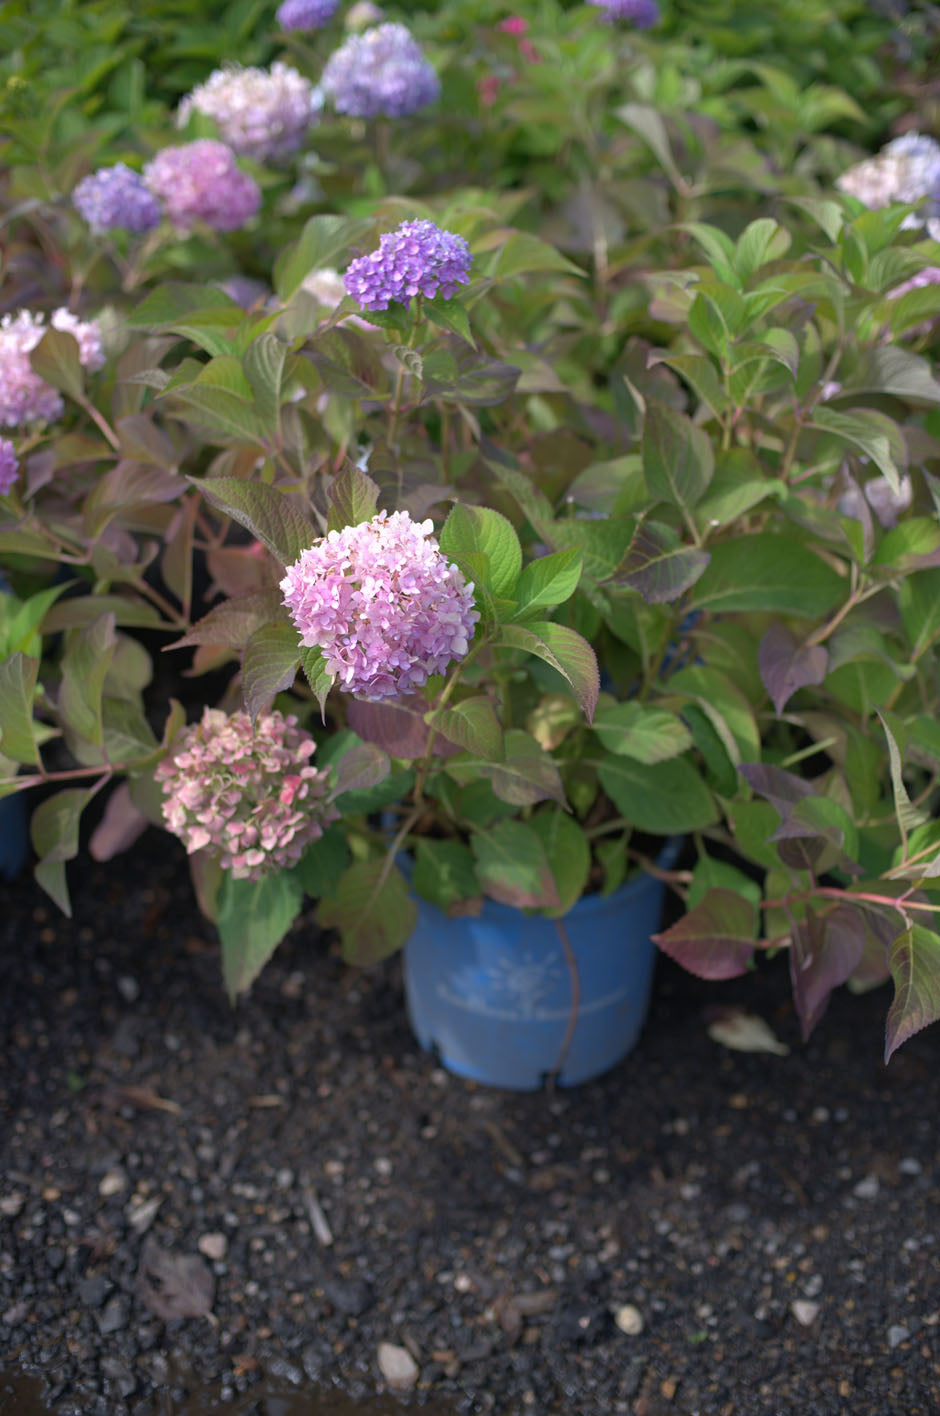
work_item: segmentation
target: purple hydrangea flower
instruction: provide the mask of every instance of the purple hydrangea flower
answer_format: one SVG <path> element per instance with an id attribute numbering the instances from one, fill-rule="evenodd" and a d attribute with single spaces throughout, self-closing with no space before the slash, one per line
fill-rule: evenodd
<path id="1" fill-rule="evenodd" d="M 926 218 L 929 232 L 935 240 L 938 234 L 935 207 L 940 201 L 940 145 L 934 139 L 914 132 L 906 134 L 888 143 L 876 156 L 866 159 L 849 169 L 837 179 L 836 184 L 842 191 L 856 198 L 872 209 L 882 208 L 894 202 L 911 203 L 927 202 L 922 216 Z M 904 227 L 916 227 L 922 224 L 921 217 L 913 214 L 904 221 Z"/>
<path id="2" fill-rule="evenodd" d="M 204 83 L 196 87 L 181 103 L 177 115 L 178 126 L 184 126 L 193 112 L 198 111 L 214 121 L 224 142 L 238 155 L 250 157 L 260 162 L 281 159 L 297 150 L 322 107 L 322 94 L 302 75 L 285 63 L 275 62 L 268 71 L 258 67 L 243 68 L 232 66 L 214 71 Z"/>
<path id="3" fill-rule="evenodd" d="M 0 426 L 15 427 L 37 421 L 52 421 L 61 416 L 65 406 L 61 395 L 32 370 L 29 356 L 46 332 L 43 316 L 24 310 L 15 315 L 6 315 L 0 322 Z M 78 341 L 80 362 L 88 369 L 95 370 L 103 366 L 104 358 L 100 330 L 94 322 L 83 322 L 63 307 L 54 312 L 51 321 L 53 327 L 71 333 Z"/>
<path id="4" fill-rule="evenodd" d="M 280 583 L 285 602 L 304 645 L 321 647 L 327 671 L 336 676 L 343 691 L 368 700 L 394 699 L 422 686 L 432 674 L 443 672 L 450 663 L 465 657 L 479 616 L 473 604 L 473 587 L 439 550 L 430 519 L 416 524 L 404 510 L 388 515 L 384 510 L 367 522 L 333 531 L 303 552 Z"/>
<path id="5" fill-rule="evenodd" d="M 338 8 L 339 0 L 283 0 L 276 13 L 276 21 L 282 31 L 309 31 L 323 27 L 331 20 Z"/>
<path id="6" fill-rule="evenodd" d="M 81 180 L 72 193 L 73 205 L 96 234 L 118 227 L 137 234 L 156 228 L 162 220 L 162 209 L 158 200 L 147 188 L 141 176 L 123 163 L 118 163 L 110 167 L 101 168 Z"/>
<path id="7" fill-rule="evenodd" d="M 611 22 L 624 21 L 631 23 L 638 29 L 652 28 L 661 21 L 661 13 L 657 0 L 587 0 L 590 4 L 600 7 L 605 11 L 605 18 Z"/>
<path id="8" fill-rule="evenodd" d="M 436 73 L 407 29 L 402 24 L 386 23 L 357 35 L 351 35 L 329 59 L 321 79 L 322 87 L 339 113 L 366 118 L 381 116 L 399 117 L 408 115 L 436 101 L 440 94 L 440 84 Z"/>
<path id="9" fill-rule="evenodd" d="M 169 829 L 183 841 L 189 853 L 208 847 L 236 879 L 256 880 L 266 873 L 296 864 L 306 847 L 321 837 L 325 824 L 337 818 L 338 812 L 323 800 L 329 775 L 308 764 L 316 746 L 311 735 L 296 728 L 297 718 L 274 711 L 259 715 L 253 728 L 247 712 L 226 713 L 206 707 L 201 721 L 182 731 L 171 755 L 158 765 L 154 774 L 166 796 L 161 808 Z"/>
<path id="10" fill-rule="evenodd" d="M 261 192 L 253 179 L 238 168 L 233 151 L 223 143 L 212 139 L 199 139 L 185 144 L 163 148 L 145 168 L 144 179 L 148 187 L 164 204 L 168 217 L 178 229 L 186 230 L 198 220 L 219 231 L 236 230 L 257 213 L 261 203 Z"/>
<path id="11" fill-rule="evenodd" d="M 19 464 L 14 445 L 10 440 L 0 437 L 0 495 L 8 495 L 17 479 L 19 468 Z"/>
<path id="12" fill-rule="evenodd" d="M 352 261 L 345 274 L 345 289 L 365 310 L 386 310 L 391 301 L 409 308 L 411 297 L 421 294 L 432 299 L 439 293 L 445 298 L 451 298 L 458 285 L 469 283 L 469 270 L 472 259 L 466 240 L 462 237 L 443 230 L 428 219 L 404 223 L 394 231 L 381 236 L 378 250 Z"/>

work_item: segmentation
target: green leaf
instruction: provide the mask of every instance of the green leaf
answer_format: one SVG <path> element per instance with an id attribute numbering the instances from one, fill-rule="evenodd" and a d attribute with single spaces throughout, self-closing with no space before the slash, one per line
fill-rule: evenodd
<path id="1" fill-rule="evenodd" d="M 338 530 L 371 520 L 376 514 L 380 489 L 374 481 L 351 461 L 347 460 L 330 487 L 327 531 Z"/>
<path id="2" fill-rule="evenodd" d="M 104 681 L 116 648 L 115 622 L 113 614 L 101 614 L 84 629 L 71 632 L 63 659 L 63 673 L 59 699 L 59 711 L 64 725 L 72 732 L 89 742 L 100 746 L 102 742 L 102 696 Z"/>
<path id="3" fill-rule="evenodd" d="M 902 572 L 937 565 L 940 549 L 940 528 L 935 518 L 921 517 L 909 517 L 886 533 L 871 562 L 872 566 L 886 571 L 894 578 Z"/>
<path id="4" fill-rule="evenodd" d="M 896 1049 L 916 1033 L 940 1018 L 940 935 L 922 925 L 912 925 L 896 939 L 890 949 L 889 962 L 896 993 L 888 1014 L 886 1030 L 885 1063 L 889 1060 Z"/>
<path id="5" fill-rule="evenodd" d="M 644 764 L 623 756 L 612 755 L 590 762 L 596 768 L 602 788 L 628 822 L 640 830 L 665 836 L 702 829 L 718 820 L 718 811 L 712 795 L 691 763 L 683 757 L 653 764 Z"/>
<path id="6" fill-rule="evenodd" d="M 667 930 L 653 937 L 659 948 L 694 975 L 708 980 L 726 980 L 745 973 L 754 951 L 757 935 L 757 911 L 752 901 L 729 889 L 711 888 L 703 899 Z"/>
<path id="7" fill-rule="evenodd" d="M 592 725 L 604 749 L 609 752 L 630 757 L 640 762 L 653 763 L 676 757 L 692 746 L 692 735 L 678 716 L 663 709 L 644 705 L 635 700 L 622 703 L 604 704 L 598 710 Z"/>
<path id="8" fill-rule="evenodd" d="M 469 554 L 478 553 L 486 558 L 486 577 L 483 588 L 500 597 L 512 597 L 519 578 L 522 564 L 522 552 L 516 532 L 509 521 L 498 512 L 485 507 L 457 504 L 451 510 L 442 529 L 439 540 L 440 549 L 446 557 L 461 566 L 461 560 Z"/>
<path id="9" fill-rule="evenodd" d="M 326 670 L 323 652 L 318 646 L 307 646 L 300 644 L 299 649 L 300 661 L 306 678 L 321 710 L 321 720 L 325 723 L 325 701 L 335 680 L 335 676 Z"/>
<path id="10" fill-rule="evenodd" d="M 194 411 L 193 421 L 210 432 L 217 432 L 236 439 L 254 444 L 262 448 L 266 446 L 267 430 L 252 406 L 237 394 L 217 385 L 198 381 L 168 390 L 162 396 L 171 397 Z"/>
<path id="11" fill-rule="evenodd" d="M 895 815 L 902 841 L 906 841 L 908 833 L 930 819 L 930 813 L 922 808 L 915 808 L 911 802 L 903 778 L 901 758 L 896 739 L 883 715 L 878 711 L 878 716 L 886 736 L 889 756 L 889 765 L 894 801 Z"/>
<path id="12" fill-rule="evenodd" d="M 399 869 L 383 857 L 353 863 L 338 880 L 335 893 L 331 898 L 321 901 L 317 914 L 320 927 L 337 929 L 341 936 L 343 957 L 346 962 L 363 966 L 377 962 L 403 947 L 413 931 L 417 918 L 417 907 L 409 892 L 408 883 Z"/>
<path id="13" fill-rule="evenodd" d="M 189 285 L 170 281 L 154 289 L 124 320 L 128 328 L 159 331 L 172 330 L 184 333 L 199 344 L 202 331 L 218 330 L 220 326 L 234 331 L 244 318 L 244 310 L 217 286 L 202 283 Z M 223 352 L 217 349 L 209 349 L 210 353 Z"/>
<path id="14" fill-rule="evenodd" d="M 316 527 L 294 504 L 286 494 L 267 484 L 237 478 L 189 478 L 211 504 L 243 525 L 274 554 L 285 567 L 293 564 L 307 548 L 320 538 Z"/>
<path id="15" fill-rule="evenodd" d="M 548 554 L 531 562 L 523 569 L 515 588 L 515 595 L 518 606 L 515 617 L 520 618 L 539 609 L 560 604 L 568 600 L 578 586 L 582 567 L 582 553 L 577 547 Z"/>
<path id="16" fill-rule="evenodd" d="M 584 272 L 547 242 L 531 233 L 511 230 L 500 246 L 496 256 L 487 273 L 493 280 L 506 279 L 514 275 L 541 272 L 568 272 L 582 277 Z"/>
<path id="17" fill-rule="evenodd" d="M 502 761 L 504 754 L 503 732 L 490 699 L 486 695 L 465 699 L 453 706 L 442 710 L 431 710 L 424 715 L 424 721 L 449 741 L 464 749 L 489 761 Z"/>
<path id="18" fill-rule="evenodd" d="M 716 613 L 763 610 L 820 620 L 831 611 L 847 591 L 847 582 L 794 535 L 767 531 L 712 545 L 710 563 L 698 581 L 690 600 L 690 608 L 707 608 Z"/>
<path id="19" fill-rule="evenodd" d="M 388 755 L 376 744 L 355 740 L 337 759 L 333 768 L 333 783 L 331 799 L 339 803 L 346 793 L 364 795 L 389 777 L 391 763 Z"/>
<path id="20" fill-rule="evenodd" d="M 710 438 L 683 414 L 659 404 L 648 400 L 644 420 L 642 449 L 644 474 L 651 498 L 670 502 L 687 514 L 697 504 L 709 486 L 714 473 L 714 458 Z"/>
<path id="21" fill-rule="evenodd" d="M 577 700 L 589 722 L 592 720 L 599 693 L 599 672 L 593 648 L 576 630 L 548 621 L 538 621 L 523 625 L 508 624 L 501 627 L 496 645 L 522 650 L 535 655 L 555 668 L 570 684 Z"/>
<path id="22" fill-rule="evenodd" d="M 528 733 L 519 729 L 510 729 L 504 734 L 505 755 L 503 761 L 496 763 L 471 754 L 461 754 L 447 760 L 443 770 L 460 785 L 472 785 L 481 778 L 487 779 L 498 799 L 514 806 L 528 806 L 549 797 L 564 806 L 565 796 L 559 771 L 552 758 Z"/>
<path id="23" fill-rule="evenodd" d="M 0 746 L 4 756 L 22 764 L 35 765 L 40 760 L 33 732 L 32 704 L 40 663 L 39 659 L 16 652 L 0 663 Z"/>
<path id="24" fill-rule="evenodd" d="M 248 990 L 298 916 L 303 904 L 303 888 L 293 872 L 281 871 L 263 876 L 257 881 L 237 879 L 225 870 L 218 900 L 217 926 L 221 940 L 223 976 L 226 990 L 231 1002 Z"/>
<path id="25" fill-rule="evenodd" d="M 762 890 L 758 881 L 748 876 L 734 865 L 706 855 L 699 858 L 693 871 L 686 904 L 688 909 L 694 908 L 711 889 L 718 888 L 732 891 L 751 903 L 756 910 L 761 904 Z"/>
<path id="26" fill-rule="evenodd" d="M 486 831 L 478 830 L 471 838 L 471 846 L 476 862 L 476 872 L 485 893 L 498 902 L 517 908 L 561 908 L 562 902 L 542 840 L 532 826 L 517 820 L 498 821 Z"/>
<path id="27" fill-rule="evenodd" d="M 474 866 L 473 854 L 465 844 L 450 840 L 433 840 L 422 838 L 416 843 L 412 885 L 417 894 L 437 907 L 446 914 L 464 903 L 478 898 L 481 892 Z"/>
<path id="28" fill-rule="evenodd" d="M 469 344 L 474 346 L 474 341 L 467 311 L 458 299 L 438 299 L 423 301 L 422 310 L 424 316 L 440 327 L 459 336 Z"/>
<path id="29" fill-rule="evenodd" d="M 349 848 L 345 833 L 341 825 L 331 825 L 321 837 L 307 848 L 292 872 L 301 885 L 305 893 L 316 899 L 333 895 L 338 880 L 349 863 Z"/>
<path id="30" fill-rule="evenodd" d="M 363 240 L 373 228 L 370 221 L 331 214 L 322 214 L 310 218 L 306 223 L 299 239 L 281 253 L 274 265 L 273 279 L 276 292 L 282 301 L 288 302 L 310 274 L 317 270 L 337 267 L 338 259 Z"/>
<path id="31" fill-rule="evenodd" d="M 33 370 L 39 377 L 74 400 L 81 401 L 84 387 L 79 347 L 74 335 L 69 332 L 50 327 L 29 355 L 29 360 Z"/>
<path id="32" fill-rule="evenodd" d="M 785 253 L 790 244 L 790 235 L 771 218 L 760 218 L 749 223 L 738 239 L 734 255 L 734 264 L 738 275 L 745 283 L 766 262 L 777 259 Z"/>
<path id="33" fill-rule="evenodd" d="M 885 416 L 869 409 L 854 409 L 850 412 L 842 412 L 824 405 L 815 408 L 811 422 L 806 425 L 834 435 L 839 439 L 858 449 L 873 461 L 885 477 L 895 494 L 900 493 L 900 472 L 895 462 L 889 433 L 894 426 Z"/>
<path id="34" fill-rule="evenodd" d="M 686 185 L 676 165 L 666 127 L 659 113 L 651 106 L 630 102 L 615 110 L 616 116 L 636 133 L 649 147 L 674 186 L 681 191 L 685 191 Z"/>
<path id="35" fill-rule="evenodd" d="M 288 353 L 287 345 L 270 332 L 262 332 L 260 336 L 250 344 L 241 363 L 254 395 L 255 406 L 268 433 L 274 440 L 277 436 L 280 422 L 280 409 L 283 386 L 284 369 Z"/>
<path id="36" fill-rule="evenodd" d="M 926 646 L 940 636 L 940 569 L 925 569 L 905 576 L 901 583 L 898 594 L 898 604 L 905 629 L 915 654 L 920 655 Z"/>
<path id="37" fill-rule="evenodd" d="M 560 904 L 547 912 L 551 918 L 567 913 L 581 897 L 587 885 L 591 862 L 591 850 L 584 831 L 571 815 L 556 807 L 536 812 L 530 819 L 529 824 L 541 841 L 558 893 Z"/>
<path id="38" fill-rule="evenodd" d="M 253 726 L 260 713 L 269 707 L 275 695 L 291 687 L 295 679 L 300 653 L 297 631 L 293 626 L 279 622 L 263 626 L 253 633 L 246 644 L 242 667 L 242 692 Z"/>
<path id="39" fill-rule="evenodd" d="M 33 813 L 30 825 L 31 838 L 35 850 L 40 859 L 35 871 L 36 880 L 64 913 L 71 918 L 71 908 L 64 863 L 77 857 L 79 846 L 79 828 L 81 815 L 92 794 L 88 789 L 66 789 L 46 798 Z"/>

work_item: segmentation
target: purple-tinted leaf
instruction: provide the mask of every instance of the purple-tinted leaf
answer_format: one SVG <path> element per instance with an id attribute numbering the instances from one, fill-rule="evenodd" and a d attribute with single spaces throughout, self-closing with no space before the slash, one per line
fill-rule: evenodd
<path id="1" fill-rule="evenodd" d="M 895 996 L 888 1014 L 886 1030 L 885 1063 L 889 1060 L 895 1050 L 917 1032 L 940 1018 L 940 935 L 922 925 L 913 925 L 897 938 L 891 948 L 889 963 L 895 987 Z"/>
<path id="2" fill-rule="evenodd" d="M 668 929 L 653 937 L 659 948 L 694 975 L 708 980 L 724 980 L 738 976 L 746 971 L 755 948 L 757 936 L 757 913 L 752 902 L 731 891 L 721 888 L 708 890 L 702 901 Z"/>
<path id="3" fill-rule="evenodd" d="M 264 590 L 236 599 L 225 601 L 216 606 L 177 641 L 165 647 L 170 650 L 198 644 L 216 644 L 241 649 L 255 631 L 277 619 L 281 608 L 281 596 L 278 590 Z M 296 631 L 294 637 L 296 646 Z"/>
<path id="4" fill-rule="evenodd" d="M 160 1319 L 166 1321 L 190 1317 L 204 1317 L 211 1312 L 215 1288 L 213 1273 L 199 1255 L 184 1255 L 162 1249 L 153 1238 L 148 1238 L 142 1251 L 137 1275 L 139 1295 L 144 1305 Z"/>
<path id="5" fill-rule="evenodd" d="M 347 708 L 347 723 L 364 741 L 376 744 L 391 756 L 404 760 L 414 760 L 424 756 L 428 746 L 428 728 L 424 721 L 427 704 L 419 694 L 393 701 L 372 702 L 350 698 Z"/>
<path id="6" fill-rule="evenodd" d="M 29 358 L 33 371 L 47 383 L 79 401 L 83 395 L 83 379 L 78 342 L 72 333 L 50 327 L 30 354 Z"/>
<path id="7" fill-rule="evenodd" d="M 695 583 L 705 571 L 710 561 L 709 552 L 693 547 L 669 548 L 661 537 L 651 528 L 644 526 L 638 530 L 620 567 L 613 577 L 614 582 L 637 590 L 648 603 L 654 604 L 670 602 L 678 598 Z"/>
<path id="8" fill-rule="evenodd" d="M 565 806 L 564 789 L 559 771 L 553 760 L 528 733 L 521 730 L 508 730 L 505 736 L 505 757 L 502 762 L 494 763 L 470 754 L 460 754 L 445 765 L 445 772 L 461 785 L 471 785 L 482 777 L 488 779 L 496 796 L 513 806 L 526 806 L 549 798 Z"/>
<path id="9" fill-rule="evenodd" d="M 491 701 L 486 695 L 465 699 L 440 713 L 436 718 L 437 725 L 441 734 L 459 749 L 465 749 L 491 761 L 500 761 L 504 755 L 503 733 Z M 429 722 L 436 720 L 433 710 L 426 715 Z"/>
<path id="10" fill-rule="evenodd" d="M 802 644 L 785 625 L 777 623 L 769 629 L 761 641 L 758 652 L 758 665 L 762 681 L 770 696 L 779 717 L 790 697 L 801 687 L 818 684 L 823 681 L 828 670 L 828 653 L 823 645 L 809 646 Z"/>
<path id="11" fill-rule="evenodd" d="M 738 769 L 751 787 L 757 792 L 768 799 L 782 817 L 786 817 L 793 806 L 805 797 L 815 795 L 812 787 L 802 779 L 783 769 L 772 765 L 760 763 L 741 763 Z"/>
<path id="12" fill-rule="evenodd" d="M 643 468 L 650 495 L 656 499 L 668 501 L 682 509 L 689 510 L 697 504 L 706 490 L 714 473 L 714 455 L 709 437 L 684 414 L 650 400 L 647 404 L 643 429 L 642 452 Z"/>
<path id="13" fill-rule="evenodd" d="M 801 1023 L 803 1040 L 807 1040 L 826 1010 L 832 990 L 845 983 L 858 966 L 863 954 L 866 932 L 865 919 L 860 910 L 848 904 L 841 904 L 826 915 L 808 914 L 804 921 L 796 925 L 791 937 L 789 964 L 795 1007 Z"/>
<path id="14" fill-rule="evenodd" d="M 821 874 L 835 865 L 850 874 L 858 875 L 862 872 L 855 859 L 858 849 L 857 829 L 845 808 L 832 799 L 814 795 L 805 798 L 787 810 L 779 826 L 770 839 L 777 843 L 779 854 L 784 863 L 798 869 L 809 869 Z"/>
<path id="15" fill-rule="evenodd" d="M 98 861 L 105 861 L 130 848 L 149 825 L 148 819 L 135 805 L 127 782 L 121 782 L 109 796 L 102 819 L 91 836 L 88 847 L 91 857 Z"/>
<path id="16" fill-rule="evenodd" d="M 348 791 L 364 790 L 374 786 L 386 778 L 390 769 L 389 757 L 382 749 L 371 742 L 362 741 L 354 744 L 336 761 L 332 794 L 333 799 Z"/>
<path id="17" fill-rule="evenodd" d="M 267 708 L 276 694 L 292 686 L 295 679 L 299 656 L 297 634 L 292 626 L 280 622 L 263 626 L 252 634 L 245 647 L 242 669 L 242 689 L 246 706 L 253 722 L 261 711 Z"/>

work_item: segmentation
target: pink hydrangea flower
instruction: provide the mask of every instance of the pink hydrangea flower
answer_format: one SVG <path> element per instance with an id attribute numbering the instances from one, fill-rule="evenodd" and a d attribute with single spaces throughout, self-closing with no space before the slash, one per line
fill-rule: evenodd
<path id="1" fill-rule="evenodd" d="M 52 421 L 61 416 L 65 406 L 61 395 L 34 372 L 28 357 L 46 332 L 43 315 L 24 310 L 14 315 L 6 315 L 0 322 L 0 426 L 15 427 L 37 421 Z M 100 329 L 95 322 L 83 322 L 63 307 L 51 316 L 51 326 L 72 334 L 78 343 L 80 361 L 85 368 L 96 370 L 103 366 L 104 358 Z"/>
<path id="2" fill-rule="evenodd" d="M 177 114 L 177 126 L 184 127 L 194 110 L 213 119 L 223 140 L 236 154 L 253 158 L 260 162 L 282 160 L 299 148 L 322 106 L 322 97 L 308 79 L 284 62 L 276 62 L 269 68 L 229 66 L 215 71 L 183 100 Z"/>
<path id="3" fill-rule="evenodd" d="M 430 519 L 417 524 L 404 510 L 388 515 L 384 510 L 369 521 L 331 532 L 302 553 L 281 582 L 284 600 L 304 645 L 321 647 L 327 671 L 336 676 L 342 689 L 356 697 L 373 700 L 397 698 L 425 684 L 428 678 L 466 655 L 479 615 L 473 605 L 473 586 L 440 552 Z"/>
<path id="4" fill-rule="evenodd" d="M 167 827 L 183 841 L 189 853 L 206 848 L 218 855 L 221 865 L 237 879 L 257 880 L 266 873 L 295 865 L 307 847 L 321 837 L 325 825 L 338 817 L 338 812 L 324 801 L 328 775 L 308 763 L 316 747 L 311 735 L 297 728 L 297 718 L 274 711 L 258 716 L 253 730 L 247 712 L 227 713 L 206 707 L 201 721 L 183 730 L 171 754 L 154 771 L 165 795 L 162 808 Z"/>
<path id="5" fill-rule="evenodd" d="M 144 170 L 144 179 L 151 192 L 162 201 L 168 216 L 177 228 L 185 231 L 198 220 L 221 232 L 239 228 L 258 212 L 261 202 L 261 193 L 257 183 L 237 166 L 234 153 L 225 143 L 207 138 L 161 149 Z"/>
<path id="6" fill-rule="evenodd" d="M 14 444 L 8 439 L 0 438 L 0 495 L 7 495 L 11 490 L 17 479 L 19 468 L 19 464 Z"/>

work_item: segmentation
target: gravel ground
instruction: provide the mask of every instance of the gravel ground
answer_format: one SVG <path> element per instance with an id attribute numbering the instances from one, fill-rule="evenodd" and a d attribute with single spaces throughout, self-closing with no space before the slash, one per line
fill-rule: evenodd
<path id="1" fill-rule="evenodd" d="M 597 1083 L 553 1095 L 489 1092 L 448 1076 L 416 1048 L 406 1024 L 395 962 L 363 975 L 346 972 L 308 921 L 294 931 L 245 1003 L 232 1011 L 221 993 L 216 945 L 194 908 L 177 843 L 151 832 L 117 865 L 74 869 L 75 920 L 63 920 L 29 880 L 4 888 L 0 943 L 0 1351 L 2 1416 L 33 1410 L 23 1373 L 42 1378 L 44 1401 L 61 1416 L 194 1416 L 217 1407 L 257 1416 L 348 1410 L 308 1394 L 331 1390 L 385 1413 L 386 1373 L 411 1388 L 400 1400 L 445 1413 L 577 1413 L 581 1416 L 927 1416 L 940 1410 L 940 1192 L 935 1171 L 940 1029 L 918 1036 L 884 1069 L 879 1056 L 887 994 L 837 998 L 809 1046 L 800 1046 L 781 961 L 742 981 L 704 986 L 662 963 L 648 1029 L 631 1059 Z M 743 1001 L 793 1047 L 788 1057 L 730 1052 L 707 1036 L 708 1007 Z"/>

